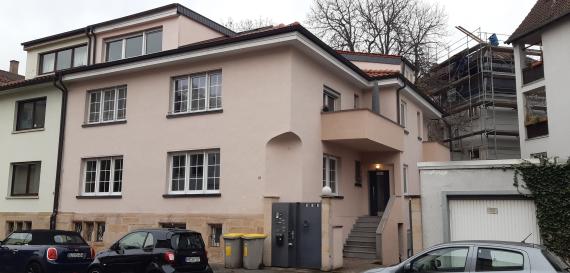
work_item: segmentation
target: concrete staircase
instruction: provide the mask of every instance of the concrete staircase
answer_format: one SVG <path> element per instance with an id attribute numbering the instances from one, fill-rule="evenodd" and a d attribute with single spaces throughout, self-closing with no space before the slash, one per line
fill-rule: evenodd
<path id="1" fill-rule="evenodd" d="M 379 216 L 360 216 L 357 220 L 350 233 L 344 247 L 343 253 L 345 257 L 350 257 L 368 259 L 377 259 L 376 250 L 376 230 L 379 224 L 381 217 Z"/>

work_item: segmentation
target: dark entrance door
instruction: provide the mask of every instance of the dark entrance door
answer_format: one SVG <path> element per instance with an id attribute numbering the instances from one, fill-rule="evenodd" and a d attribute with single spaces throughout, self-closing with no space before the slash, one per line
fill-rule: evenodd
<path id="1" fill-rule="evenodd" d="M 383 170 L 378 170 L 374 171 L 369 171 L 369 192 L 370 214 L 372 216 L 378 216 L 380 211 L 381 212 L 385 211 L 388 202 L 390 197 L 389 171 Z"/>

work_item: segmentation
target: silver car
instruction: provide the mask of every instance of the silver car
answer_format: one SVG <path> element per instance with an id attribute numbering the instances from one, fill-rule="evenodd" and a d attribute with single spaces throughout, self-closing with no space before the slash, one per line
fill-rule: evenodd
<path id="1" fill-rule="evenodd" d="M 444 272 L 506 272 L 504 271 L 529 273 L 532 272 L 564 272 L 568 273 L 569 266 L 561 259 L 544 248 L 543 246 L 523 243 L 492 241 L 459 241 L 450 243 L 440 244 L 429 248 L 423 251 L 399 264 L 391 267 L 372 269 L 364 272 L 367 273 L 411 273 Z"/>

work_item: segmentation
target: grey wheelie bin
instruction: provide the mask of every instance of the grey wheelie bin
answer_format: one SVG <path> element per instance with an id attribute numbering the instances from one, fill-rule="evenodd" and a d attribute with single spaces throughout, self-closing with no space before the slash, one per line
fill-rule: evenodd
<path id="1" fill-rule="evenodd" d="M 243 246 L 242 239 L 243 233 L 229 233 L 223 235 L 224 241 L 225 255 L 225 268 L 229 268 L 233 269 L 242 267 Z"/>
<path id="2" fill-rule="evenodd" d="M 243 265 L 245 269 L 249 269 L 256 270 L 261 267 L 262 261 L 264 241 L 267 235 L 263 234 L 245 234 L 242 236 L 243 242 Z"/>

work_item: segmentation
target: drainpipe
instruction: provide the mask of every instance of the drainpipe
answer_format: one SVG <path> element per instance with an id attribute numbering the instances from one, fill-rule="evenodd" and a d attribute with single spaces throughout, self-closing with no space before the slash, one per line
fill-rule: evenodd
<path id="1" fill-rule="evenodd" d="M 442 120 L 444 123 L 448 131 L 449 143 L 450 157 L 454 156 L 453 155 L 453 147 L 452 149 L 453 139 L 451 126 L 443 117 L 439 120 Z"/>
<path id="2" fill-rule="evenodd" d="M 92 59 L 90 64 L 95 64 L 96 62 L 96 48 L 97 42 L 96 35 L 94 32 L 94 26 L 90 27 L 90 33 L 92 37 L 93 44 L 92 55 L 93 55 L 91 58 L 91 54 L 89 57 L 88 55 L 88 58 Z M 91 45 L 90 46 L 91 48 Z"/>
<path id="3" fill-rule="evenodd" d="M 372 103 L 371 108 L 372 106 L 372 112 L 379 114 L 380 114 L 380 107 L 379 102 L 380 104 L 379 90 L 378 81 L 374 81 L 373 85 L 372 94 Z"/>
<path id="4" fill-rule="evenodd" d="M 396 94 L 397 92 L 397 122 L 400 126 L 401 123 L 400 108 L 400 91 L 403 89 L 407 86 L 407 82 L 405 81 L 403 81 L 404 85 L 402 87 L 398 88 Z"/>
<path id="5" fill-rule="evenodd" d="M 91 63 L 91 51 L 92 41 L 91 28 L 86 26 L 85 33 L 88 39 L 87 57 L 87 65 L 90 65 Z"/>
<path id="6" fill-rule="evenodd" d="M 56 77 L 53 83 L 54 86 L 62 92 L 62 102 L 60 120 L 59 137 L 56 172 L 55 184 L 54 199 L 52 215 L 50 217 L 50 229 L 55 229 L 56 227 L 57 216 L 59 207 L 59 202 L 61 182 L 63 152 L 64 138 L 66 119 L 67 105 L 68 91 L 62 80 L 63 75 L 56 72 Z"/>

